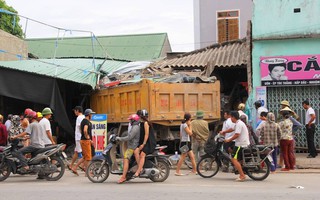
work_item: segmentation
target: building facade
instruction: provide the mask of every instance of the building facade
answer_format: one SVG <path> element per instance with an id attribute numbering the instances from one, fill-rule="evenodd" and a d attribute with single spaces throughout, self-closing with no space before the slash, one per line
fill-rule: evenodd
<path id="1" fill-rule="evenodd" d="M 251 20 L 252 12 L 252 0 L 226 0 L 222 1 L 216 0 L 194 0 L 194 29 L 195 45 L 195 49 L 203 48 L 207 46 L 211 45 L 215 43 L 220 43 L 228 41 L 240 39 L 246 37 L 247 24 L 248 20 Z"/>
<path id="2" fill-rule="evenodd" d="M 292 109 L 300 116 L 300 122 L 305 125 L 305 111 L 302 106 L 302 101 L 309 98 L 311 106 L 315 109 L 317 118 L 316 127 L 316 135 L 315 139 L 317 148 L 319 148 L 319 131 L 320 87 L 320 51 L 319 47 L 320 43 L 320 16 L 314 14 L 320 12 L 320 1 L 314 0 L 286 0 L 282 1 L 276 0 L 253 0 L 252 35 L 253 46 L 252 51 L 252 75 L 253 91 L 251 95 L 253 101 L 257 100 L 261 90 L 265 91 L 265 106 L 277 115 L 280 108 L 280 102 L 283 100 L 289 100 Z M 296 135 L 296 146 L 301 149 L 305 149 L 307 145 L 304 126 Z"/>

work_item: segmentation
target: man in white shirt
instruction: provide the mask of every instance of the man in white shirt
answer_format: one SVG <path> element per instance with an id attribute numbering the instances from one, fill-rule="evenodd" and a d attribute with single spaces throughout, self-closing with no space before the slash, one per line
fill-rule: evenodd
<path id="1" fill-rule="evenodd" d="M 13 115 L 11 114 L 9 114 L 5 123 L 5 125 L 8 132 L 11 126 L 11 120 Z"/>
<path id="2" fill-rule="evenodd" d="M 224 121 L 222 129 L 219 133 L 222 135 L 224 135 L 226 139 L 227 139 L 231 138 L 234 134 L 234 131 L 235 125 L 232 121 L 230 115 L 230 111 L 225 111 L 224 114 L 225 121 Z M 231 153 L 234 146 L 234 141 L 231 141 L 227 143 L 224 143 L 224 148 L 226 152 Z"/>
<path id="3" fill-rule="evenodd" d="M 239 161 L 238 162 L 239 157 L 241 160 L 242 156 L 242 149 L 250 144 L 249 137 L 249 135 L 247 127 L 244 122 L 242 122 L 239 118 L 239 113 L 236 111 L 231 111 L 231 114 L 230 112 L 232 122 L 235 123 L 235 131 L 234 135 L 230 138 L 225 140 L 225 142 L 229 142 L 233 140 L 235 140 L 235 146 L 233 149 L 232 155 L 232 159 L 231 160 L 234 166 L 238 171 L 240 175 L 236 180 L 237 181 L 244 181 L 246 178 L 241 165 Z"/>
<path id="4" fill-rule="evenodd" d="M 306 100 L 302 102 L 303 107 L 306 111 L 305 119 L 306 133 L 308 147 L 309 155 L 308 154 L 307 158 L 314 158 L 318 155 L 316 150 L 314 142 L 315 128 L 316 117 L 314 109 L 310 106 L 309 101 L 310 100 Z"/>
<path id="5" fill-rule="evenodd" d="M 46 135 L 47 137 L 43 136 L 45 137 L 43 138 L 45 146 L 49 146 L 53 144 L 55 144 L 54 139 L 53 141 L 51 126 L 49 119 L 50 119 L 53 113 L 52 113 L 51 109 L 47 107 L 48 108 L 44 108 L 42 112 L 43 117 L 40 121 L 39 124 L 45 129 Z"/>
<path id="6" fill-rule="evenodd" d="M 75 162 L 78 158 L 78 154 L 81 153 L 82 153 L 82 149 L 80 143 L 81 138 L 81 134 L 80 125 L 82 121 L 85 117 L 83 114 L 83 108 L 80 106 L 76 106 L 73 110 L 75 115 L 77 116 L 76 120 L 75 129 L 75 147 L 74 152 L 71 163 L 69 163 L 71 164 L 67 167 L 71 170 Z"/>
<path id="7" fill-rule="evenodd" d="M 261 100 L 257 100 L 254 104 L 255 107 L 257 112 L 256 119 L 257 117 L 257 124 L 259 121 L 259 119 L 262 112 L 264 112 L 268 113 L 268 109 L 264 107 L 262 102 Z"/>

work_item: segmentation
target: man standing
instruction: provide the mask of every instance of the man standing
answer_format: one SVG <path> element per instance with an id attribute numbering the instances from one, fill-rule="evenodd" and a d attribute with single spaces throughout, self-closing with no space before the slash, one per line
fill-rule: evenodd
<path id="1" fill-rule="evenodd" d="M 274 173 L 277 167 L 277 157 L 278 147 L 280 143 L 281 132 L 280 127 L 275 121 L 275 117 L 273 113 L 271 112 L 267 114 L 267 120 L 261 128 L 260 131 L 261 140 L 264 145 L 272 145 L 272 146 L 274 149 L 273 153 L 272 151 L 272 156 L 274 163 L 274 165 L 271 165 L 271 172 Z"/>
<path id="2" fill-rule="evenodd" d="M 258 123 L 257 124 L 256 131 L 256 135 L 258 138 L 260 143 L 260 131 L 262 126 L 263 126 L 267 119 L 267 114 L 269 113 L 265 112 L 261 112 L 260 114 L 260 118 L 258 119 L 260 119 Z"/>
<path id="3" fill-rule="evenodd" d="M 85 117 L 82 121 L 80 125 L 81 137 L 80 143 L 82 151 L 82 156 L 83 156 L 79 161 L 73 169 L 72 167 L 72 172 L 78 175 L 77 170 L 76 170 L 79 166 L 82 162 L 83 163 L 84 169 L 85 171 L 87 167 L 89 162 L 92 158 L 91 147 L 92 144 L 93 146 L 92 135 L 92 124 L 90 121 L 93 113 L 94 114 L 95 112 L 91 110 L 93 109 L 86 109 L 84 113 Z"/>
<path id="4" fill-rule="evenodd" d="M 316 117 L 314 109 L 310 106 L 309 101 L 310 100 L 304 100 L 302 103 L 303 108 L 306 110 L 305 120 L 306 130 L 306 134 L 308 147 L 309 155 L 308 154 L 307 158 L 314 158 L 318 155 L 316 150 L 314 142 L 315 128 Z"/>
<path id="5" fill-rule="evenodd" d="M 5 123 L 5 124 L 7 131 L 10 129 L 11 125 L 11 120 L 13 115 L 11 114 L 9 114 Z"/>
<path id="6" fill-rule="evenodd" d="M 198 162 L 200 157 L 201 156 L 205 154 L 204 149 L 205 143 L 207 140 L 209 136 L 209 132 L 208 123 L 207 121 L 203 120 L 204 112 L 199 110 L 199 111 L 196 112 L 196 119 L 191 122 L 192 130 L 193 133 L 192 138 L 192 149 L 195 155 L 195 159 L 197 163 Z"/>
<path id="7" fill-rule="evenodd" d="M 39 123 L 44 129 L 46 133 L 47 137 L 44 137 L 44 140 L 45 146 L 49 146 L 53 144 L 55 144 L 54 139 L 53 141 L 51 126 L 49 119 L 50 119 L 53 113 L 52 113 L 51 109 L 47 107 L 48 108 L 44 108 L 42 112 L 43 117 Z"/>
<path id="8" fill-rule="evenodd" d="M 243 148 L 248 146 L 250 143 L 248 130 L 244 122 L 242 122 L 239 118 L 239 113 L 236 111 L 231 111 L 230 115 L 231 117 L 232 122 L 235 123 L 235 134 L 230 138 L 225 140 L 225 142 L 229 142 L 235 140 L 235 146 L 233 149 L 232 156 L 231 160 L 234 166 L 238 171 L 240 176 L 235 180 L 243 182 L 246 178 L 241 165 L 239 161 L 238 162 L 239 157 L 241 160 L 242 156 L 242 152 Z"/>
<path id="9" fill-rule="evenodd" d="M 79 153 L 82 153 L 81 144 L 80 146 L 81 134 L 80 127 L 82 120 L 86 117 L 81 113 L 83 112 L 83 108 L 80 106 L 76 106 L 73 110 L 75 115 L 77 116 L 76 120 L 75 129 L 75 147 L 74 152 L 71 163 L 69 163 L 71 164 L 67 167 L 71 170 L 73 166 L 73 165 L 77 159 Z"/>

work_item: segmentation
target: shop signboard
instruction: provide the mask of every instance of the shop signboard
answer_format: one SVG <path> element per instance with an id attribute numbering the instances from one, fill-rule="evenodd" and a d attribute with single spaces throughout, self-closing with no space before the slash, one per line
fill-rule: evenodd
<path id="1" fill-rule="evenodd" d="M 279 86 L 302 85 L 320 85 L 320 55 L 302 55 L 300 56 L 282 56 L 264 57 L 260 57 L 261 79 L 261 86 Z"/>
<path id="2" fill-rule="evenodd" d="M 254 99 L 259 100 L 260 100 L 262 104 L 262 108 L 263 107 L 267 108 L 267 90 L 266 86 L 258 86 L 260 87 L 256 87 L 256 98 Z M 257 115 L 256 118 L 256 122 L 259 121 L 259 117 L 261 117 Z"/>
<path id="3" fill-rule="evenodd" d="M 103 151 L 107 144 L 107 115 L 105 114 L 93 114 L 91 119 L 92 127 L 92 140 L 94 144 L 95 148 L 96 155 L 101 155 L 102 151 Z"/>

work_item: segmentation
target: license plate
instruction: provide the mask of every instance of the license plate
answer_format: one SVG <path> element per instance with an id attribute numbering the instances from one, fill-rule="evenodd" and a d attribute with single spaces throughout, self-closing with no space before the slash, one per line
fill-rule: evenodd
<path id="1" fill-rule="evenodd" d="M 66 158 L 67 160 L 67 156 L 65 152 L 62 152 L 62 154 L 65 160 Z"/>

